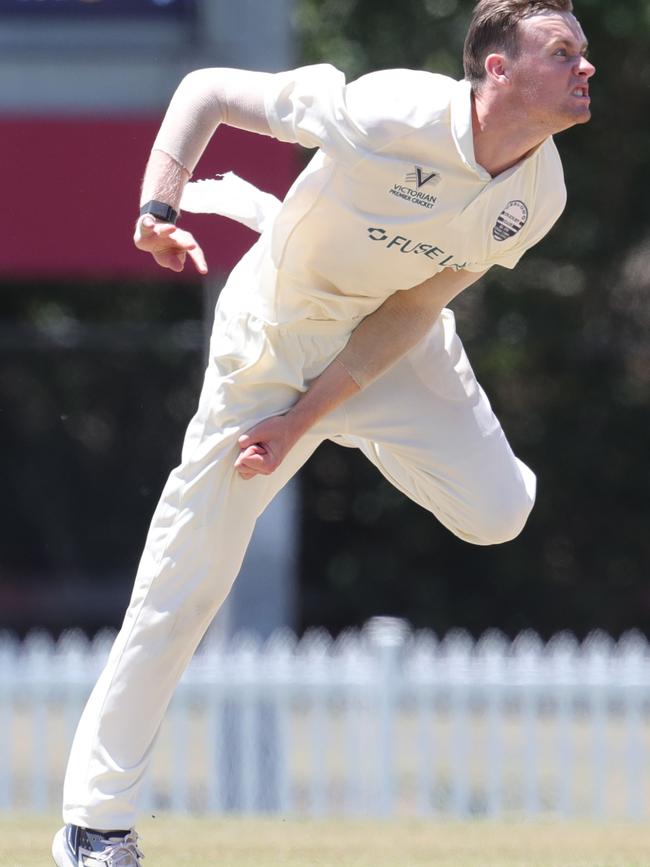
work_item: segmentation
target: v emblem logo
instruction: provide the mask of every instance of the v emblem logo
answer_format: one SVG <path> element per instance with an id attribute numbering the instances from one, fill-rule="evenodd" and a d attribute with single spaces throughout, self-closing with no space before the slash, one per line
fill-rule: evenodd
<path id="1" fill-rule="evenodd" d="M 418 189 L 424 186 L 429 182 L 434 180 L 438 175 L 438 173 L 434 171 L 429 173 L 425 172 L 421 167 L 415 165 L 416 175 L 416 181 Z"/>
<path id="2" fill-rule="evenodd" d="M 434 170 L 430 171 L 416 165 L 413 172 L 407 173 L 405 177 L 406 182 L 411 184 L 415 183 L 418 190 L 428 184 L 436 185 L 441 179 L 440 173 Z"/>

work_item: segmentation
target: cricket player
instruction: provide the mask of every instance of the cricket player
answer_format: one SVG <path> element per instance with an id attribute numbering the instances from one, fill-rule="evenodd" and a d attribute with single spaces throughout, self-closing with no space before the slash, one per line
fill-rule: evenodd
<path id="1" fill-rule="evenodd" d="M 56 835 L 52 851 L 58 867 L 139 867 L 141 858 L 135 830 L 137 795 L 161 721 L 179 678 L 237 575 L 257 517 L 325 437 L 361 450 L 395 487 L 426 509 L 454 534 L 471 543 L 490 546 L 513 538 L 521 531 L 535 499 L 535 476 L 513 453 L 467 360 L 447 304 L 495 264 L 511 268 L 553 225 L 566 203 L 563 173 L 552 135 L 590 118 L 589 81 L 595 70 L 587 58 L 587 42 L 568 0 L 479 0 L 463 48 L 465 77 L 461 82 L 428 72 L 400 69 L 371 73 L 349 84 L 331 65 L 319 65 L 276 74 L 228 69 L 197 70 L 182 81 L 168 108 L 145 172 L 135 244 L 164 267 L 180 272 L 189 258 L 201 275 L 208 271 L 199 243 L 175 223 L 185 186 L 214 131 L 222 123 L 318 149 L 254 244 L 233 270 L 219 298 L 205 379 L 196 415 L 188 427 L 180 464 L 171 474 L 154 515 L 124 624 L 78 725 L 64 787 L 64 827 Z"/>

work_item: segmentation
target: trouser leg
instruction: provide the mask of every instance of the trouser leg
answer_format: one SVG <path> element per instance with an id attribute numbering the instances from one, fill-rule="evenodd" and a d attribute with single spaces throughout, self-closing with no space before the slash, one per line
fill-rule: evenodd
<path id="1" fill-rule="evenodd" d="M 436 516 L 440 522 L 461 539 L 476 544 L 495 544 L 512 539 L 521 531 L 533 505 L 535 496 L 535 475 L 513 453 L 503 431 L 474 375 L 455 330 L 453 315 L 446 310 L 429 336 L 401 361 L 347 404 L 344 443 L 359 447 L 393 485 Z"/>
<path id="2" fill-rule="evenodd" d="M 98 829 L 130 828 L 135 822 L 137 790 L 146 769 L 155 737 L 176 684 L 210 622 L 228 592 L 239 569 L 256 519 L 275 493 L 291 477 L 319 442 L 315 437 L 304 437 L 276 474 L 244 481 L 233 471 L 238 435 L 262 418 L 280 412 L 296 399 L 295 385 L 279 377 L 269 386 L 263 365 L 275 362 L 277 347 L 241 364 L 225 348 L 221 358 L 222 370 L 209 367 L 197 414 L 188 428 L 180 466 L 172 472 L 153 518 L 128 611 L 107 663 L 82 716 L 71 751 L 64 789 L 64 821 Z M 299 370 L 302 359 L 295 358 L 292 365 Z M 293 359 L 284 359 L 286 369 L 291 368 Z"/>

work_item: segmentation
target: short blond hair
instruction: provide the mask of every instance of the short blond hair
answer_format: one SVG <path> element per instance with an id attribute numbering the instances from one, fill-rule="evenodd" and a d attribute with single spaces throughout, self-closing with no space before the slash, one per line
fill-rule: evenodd
<path id="1" fill-rule="evenodd" d="M 512 58 L 516 57 L 519 51 L 518 36 L 518 25 L 521 20 L 546 11 L 573 12 L 572 0 L 479 0 L 474 10 L 464 45 L 463 60 L 465 76 L 476 90 L 486 75 L 485 60 L 489 54 L 496 51 L 505 53 Z"/>

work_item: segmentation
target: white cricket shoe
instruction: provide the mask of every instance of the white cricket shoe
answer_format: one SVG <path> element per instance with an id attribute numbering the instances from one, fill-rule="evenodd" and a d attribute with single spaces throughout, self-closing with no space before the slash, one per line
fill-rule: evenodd
<path id="1" fill-rule="evenodd" d="M 127 832 L 114 831 L 102 832 L 73 825 L 66 825 L 55 834 L 52 846 L 52 854 L 57 867 L 141 867 L 141 860 L 144 856 L 137 846 L 138 835 L 133 829 Z"/>

